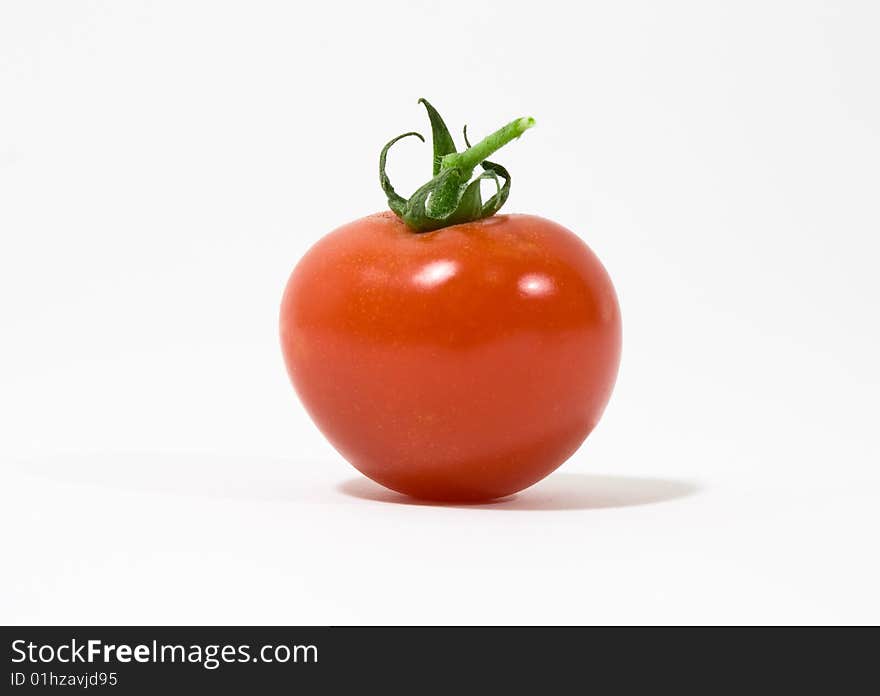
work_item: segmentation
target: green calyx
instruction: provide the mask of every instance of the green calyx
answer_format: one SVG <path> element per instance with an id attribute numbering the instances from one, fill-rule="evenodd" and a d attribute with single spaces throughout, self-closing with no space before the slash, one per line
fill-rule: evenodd
<path id="1" fill-rule="evenodd" d="M 431 123 L 433 143 L 433 178 L 415 191 L 408 200 L 395 192 L 386 173 L 386 160 L 388 151 L 397 141 L 409 136 L 415 136 L 424 142 L 423 136 L 415 132 L 404 133 L 388 142 L 380 153 L 379 169 L 381 186 L 387 197 L 390 209 L 415 232 L 425 232 L 489 217 L 497 212 L 508 199 L 511 179 L 507 169 L 484 159 L 519 136 L 536 123 L 532 118 L 516 119 L 472 146 L 468 140 L 466 126 L 464 130 L 464 138 L 467 149 L 458 154 L 453 140 L 443 120 L 433 106 L 424 99 L 419 99 L 427 111 Z M 481 196 L 480 184 L 483 179 L 493 180 L 497 191 L 484 203 Z M 479 165 L 484 170 L 472 180 L 475 168 Z"/>

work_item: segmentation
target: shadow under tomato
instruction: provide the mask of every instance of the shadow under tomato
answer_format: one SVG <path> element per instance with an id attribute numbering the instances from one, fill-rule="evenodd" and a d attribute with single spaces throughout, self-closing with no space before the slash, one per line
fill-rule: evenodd
<path id="1" fill-rule="evenodd" d="M 699 491 L 698 485 L 681 480 L 558 472 L 517 495 L 478 504 L 447 504 L 415 499 L 389 490 L 363 477 L 348 480 L 334 487 L 329 481 L 313 480 L 294 459 L 259 456 L 218 455 L 210 453 L 162 452 L 120 453 L 89 453 L 58 455 L 20 461 L 15 468 L 22 473 L 58 482 L 140 492 L 292 504 L 313 503 L 339 503 L 347 498 L 406 505 L 469 508 L 514 511 L 592 510 L 647 505 L 687 497 Z"/>
<path id="2" fill-rule="evenodd" d="M 511 511 L 545 511 L 590 510 L 631 507 L 647 505 L 680 499 L 697 493 L 700 489 L 696 484 L 682 480 L 620 476 L 609 476 L 575 473 L 556 473 L 528 489 L 515 495 L 479 504 L 446 503 L 420 500 L 387 489 L 365 478 L 350 479 L 339 485 L 337 490 L 348 496 L 378 502 L 421 506 L 454 507 Z"/>

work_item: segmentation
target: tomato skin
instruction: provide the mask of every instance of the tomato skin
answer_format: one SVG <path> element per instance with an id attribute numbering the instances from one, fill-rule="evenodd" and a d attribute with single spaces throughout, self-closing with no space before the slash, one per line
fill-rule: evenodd
<path id="1" fill-rule="evenodd" d="M 480 501 L 509 495 L 540 481 L 573 454 L 597 424 L 610 396 L 617 375 L 621 346 L 620 310 L 612 283 L 600 261 L 577 236 L 554 222 L 528 215 L 502 215 L 421 234 L 412 233 L 392 212 L 376 214 L 343 226 L 318 241 L 295 267 L 284 293 L 280 321 L 282 349 L 291 381 L 311 417 L 335 448 L 364 475 L 389 488 L 418 498 L 453 501 Z"/>

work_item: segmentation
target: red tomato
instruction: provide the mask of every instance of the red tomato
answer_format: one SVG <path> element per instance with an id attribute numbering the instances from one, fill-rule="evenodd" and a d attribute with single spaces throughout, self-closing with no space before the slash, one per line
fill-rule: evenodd
<path id="1" fill-rule="evenodd" d="M 284 295 L 280 321 L 282 347 L 289 375 L 308 413 L 336 449 L 362 473 L 390 489 L 419 498 L 452 501 L 480 501 L 512 494 L 541 480 L 571 456 L 595 427 L 609 399 L 617 373 L 621 347 L 621 319 L 615 292 L 602 263 L 576 235 L 549 220 L 527 215 L 500 215 L 417 235 L 389 211 L 346 224 L 317 242 L 293 270 Z"/>

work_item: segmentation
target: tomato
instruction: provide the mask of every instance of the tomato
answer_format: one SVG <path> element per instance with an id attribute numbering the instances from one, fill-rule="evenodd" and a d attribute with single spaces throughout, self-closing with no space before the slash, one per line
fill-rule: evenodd
<path id="1" fill-rule="evenodd" d="M 318 241 L 295 267 L 284 292 L 280 321 L 282 347 L 288 373 L 305 408 L 334 447 L 363 474 L 392 490 L 420 498 L 451 501 L 479 501 L 510 495 L 541 480 L 571 456 L 595 427 L 609 399 L 617 373 L 621 349 L 621 318 L 614 288 L 600 261 L 576 235 L 552 221 L 528 215 L 498 215 L 417 234 L 394 213 L 384 212 L 347 224 Z"/>
<path id="2" fill-rule="evenodd" d="M 512 177 L 503 166 L 485 159 L 535 125 L 533 118 L 518 118 L 476 143 L 459 152 L 439 112 L 422 98 L 431 124 L 433 143 L 432 178 L 406 199 L 395 191 L 385 170 L 389 148 L 414 131 L 388 141 L 379 156 L 379 178 L 391 212 L 379 213 L 341 227 L 317 242 L 294 268 L 283 297 L 280 322 L 282 348 L 290 379 L 312 418 L 335 448 L 366 476 L 391 489 L 420 498 L 451 501 L 476 501 L 508 496 L 541 480 L 571 456 L 595 427 L 609 399 L 617 373 L 621 347 L 620 313 L 613 285 L 599 260 L 576 235 L 549 220 L 529 215 L 496 215 L 508 198 Z M 481 181 L 494 181 L 496 192 L 483 203 Z"/>

